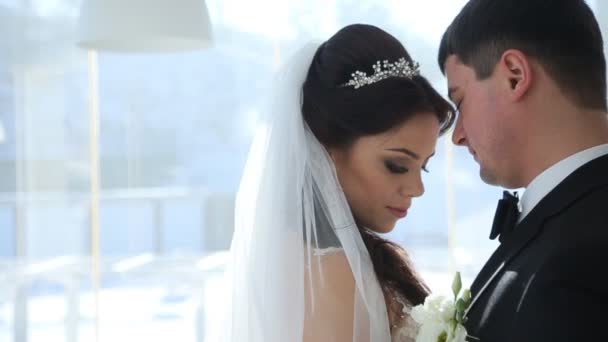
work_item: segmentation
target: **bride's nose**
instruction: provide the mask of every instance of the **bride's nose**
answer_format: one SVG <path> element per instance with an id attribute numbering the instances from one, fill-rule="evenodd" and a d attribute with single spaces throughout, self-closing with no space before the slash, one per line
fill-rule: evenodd
<path id="1" fill-rule="evenodd" d="M 421 172 L 412 172 L 412 176 L 407 178 L 402 185 L 399 192 L 402 197 L 419 197 L 424 194 L 425 190 L 421 175 Z"/>

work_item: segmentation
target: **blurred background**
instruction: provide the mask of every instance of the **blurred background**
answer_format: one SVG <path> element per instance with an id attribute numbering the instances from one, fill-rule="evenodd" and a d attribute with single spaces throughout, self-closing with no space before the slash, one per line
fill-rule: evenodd
<path id="1" fill-rule="evenodd" d="M 435 62 L 441 34 L 466 1 L 462 0 L 258 0 L 199 0 L 200 7 L 207 10 L 213 43 L 205 49 L 172 49 L 164 52 L 87 50 L 77 45 L 82 34 L 81 0 L 0 0 L 0 342 L 149 341 L 213 342 L 209 332 L 217 319 L 220 278 L 232 234 L 234 198 L 261 106 L 275 70 L 289 52 L 311 39 L 324 40 L 348 23 L 375 24 L 398 37 L 421 66 L 422 71 L 443 94 L 447 85 Z M 493 213 L 502 190 L 484 185 L 478 178 L 478 168 L 465 149 L 452 147 L 449 135 L 441 139 L 425 179 L 426 195 L 416 200 L 409 214 L 387 237 L 405 246 L 433 291 L 449 291 L 453 272 L 462 271 L 467 286 L 497 244 L 488 239 Z M 608 2 L 588 1 L 598 16 L 604 33 L 608 22 Z M 135 10 L 129 3 L 147 2 L 122 0 L 120 7 L 131 16 L 147 16 L 145 7 Z M 197 1 L 165 0 L 172 8 Z M 168 10 L 163 13 L 178 22 L 183 20 Z M 100 9 L 90 6 L 88 16 Z M 150 7 L 163 1 L 147 1 Z"/>

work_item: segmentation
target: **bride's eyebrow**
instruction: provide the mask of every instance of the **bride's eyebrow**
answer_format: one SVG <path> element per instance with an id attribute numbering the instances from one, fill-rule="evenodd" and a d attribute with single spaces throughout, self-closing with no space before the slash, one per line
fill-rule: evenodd
<path id="1" fill-rule="evenodd" d="M 420 160 L 420 156 L 416 153 L 406 148 L 390 148 L 392 149 L 387 149 L 387 151 L 398 152 L 405 154 L 412 158 L 416 160 Z"/>
<path id="2" fill-rule="evenodd" d="M 398 152 L 402 153 L 414 159 L 415 160 L 420 160 L 420 156 L 416 153 L 406 148 L 390 148 L 392 149 L 387 149 L 387 151 Z M 435 155 L 435 152 L 432 153 L 432 154 L 428 156 L 425 160 L 427 160 L 431 158 L 431 157 Z"/>

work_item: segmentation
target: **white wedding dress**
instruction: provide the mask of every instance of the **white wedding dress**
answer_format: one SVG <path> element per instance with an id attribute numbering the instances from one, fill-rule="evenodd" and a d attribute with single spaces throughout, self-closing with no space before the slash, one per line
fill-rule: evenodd
<path id="1" fill-rule="evenodd" d="M 300 106 L 301 88 L 318 44 L 306 45 L 290 59 L 279 73 L 273 94 L 253 142 L 237 195 L 235 214 L 235 229 L 226 276 L 228 293 L 225 322 L 221 329 L 220 341 L 239 342 L 414 342 L 417 327 L 409 315 L 410 303 L 395 291 L 381 286 L 376 276 L 372 262 L 337 178 L 332 160 L 304 122 Z"/>
<path id="2" fill-rule="evenodd" d="M 412 307 L 409 301 L 396 291 L 388 289 L 384 291 L 392 294 L 387 295 L 387 309 L 389 316 L 389 322 L 391 322 L 391 334 L 392 342 L 415 342 L 418 331 L 418 323 L 414 321 L 410 314 Z"/>

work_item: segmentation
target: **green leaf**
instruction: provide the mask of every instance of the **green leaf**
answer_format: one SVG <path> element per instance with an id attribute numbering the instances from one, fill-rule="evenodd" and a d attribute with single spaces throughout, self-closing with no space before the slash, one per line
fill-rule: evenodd
<path id="1" fill-rule="evenodd" d="M 461 298 L 459 299 L 458 299 L 455 306 L 458 313 L 459 312 L 463 312 L 466 310 L 467 306 L 465 301 Z"/>
<path id="2" fill-rule="evenodd" d="M 459 293 L 460 293 L 462 286 L 462 282 L 460 272 L 456 272 L 453 282 L 452 287 L 452 289 L 454 293 L 454 297 L 457 298 Z"/>
<path id="3" fill-rule="evenodd" d="M 438 337 L 437 342 L 446 342 L 447 340 L 447 336 L 448 336 L 446 331 L 443 331 Z"/>
<path id="4" fill-rule="evenodd" d="M 456 321 L 460 323 L 464 323 L 464 311 L 458 311 L 456 315 Z"/>
<path id="5" fill-rule="evenodd" d="M 470 304 L 471 300 L 471 293 L 469 289 L 465 289 L 463 292 L 461 299 L 465 302 L 467 308 Z"/>
<path id="6" fill-rule="evenodd" d="M 450 323 L 450 328 L 453 334 L 455 332 L 457 325 L 458 324 L 456 320 L 451 320 Z"/>

